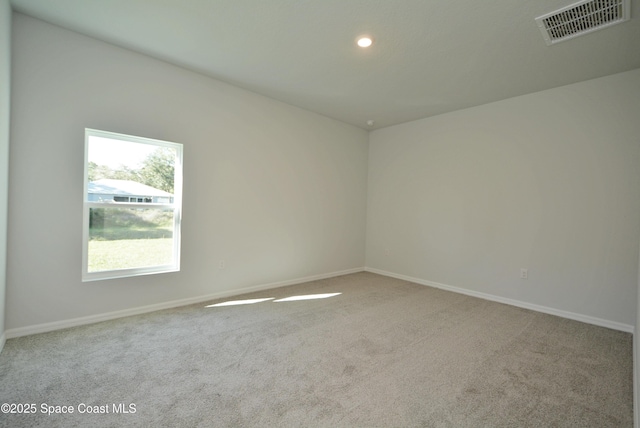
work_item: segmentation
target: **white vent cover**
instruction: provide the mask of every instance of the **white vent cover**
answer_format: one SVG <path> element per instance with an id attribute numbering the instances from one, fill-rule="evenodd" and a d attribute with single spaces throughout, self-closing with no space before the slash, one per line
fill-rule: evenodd
<path id="1" fill-rule="evenodd" d="M 547 44 L 550 45 L 611 26 L 628 20 L 630 16 L 630 0 L 583 0 L 548 14 L 539 17 L 535 20 Z"/>

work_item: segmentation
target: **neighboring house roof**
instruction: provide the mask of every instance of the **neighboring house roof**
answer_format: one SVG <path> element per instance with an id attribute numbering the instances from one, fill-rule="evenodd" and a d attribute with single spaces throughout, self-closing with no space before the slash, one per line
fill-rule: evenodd
<path id="1" fill-rule="evenodd" d="M 156 188 L 140 183 L 128 180 L 106 179 L 101 179 L 88 183 L 88 194 L 106 194 L 111 195 L 134 196 L 172 196 L 172 194 Z"/>

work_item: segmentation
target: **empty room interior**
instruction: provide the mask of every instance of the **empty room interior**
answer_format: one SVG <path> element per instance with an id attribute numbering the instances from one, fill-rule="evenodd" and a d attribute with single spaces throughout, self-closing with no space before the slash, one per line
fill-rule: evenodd
<path id="1" fill-rule="evenodd" d="M 0 0 L 0 427 L 39 426 L 639 426 L 637 344 L 640 274 L 640 0 L 443 2 L 364 0 L 198 0 L 172 1 Z M 171 173 L 158 182 L 158 164 L 167 158 Z M 138 148 L 148 149 L 132 165 Z"/>

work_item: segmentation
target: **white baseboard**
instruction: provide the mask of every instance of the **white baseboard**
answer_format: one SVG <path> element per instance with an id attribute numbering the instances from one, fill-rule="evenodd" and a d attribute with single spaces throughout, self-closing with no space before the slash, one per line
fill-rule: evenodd
<path id="1" fill-rule="evenodd" d="M 1 353 L 3 349 L 6 342 L 6 334 L 4 331 L 0 336 L 0 353 Z"/>
<path id="2" fill-rule="evenodd" d="M 639 378 L 637 357 L 638 359 L 638 349 L 637 338 L 634 333 L 633 342 L 632 340 L 633 346 L 633 400 L 634 428 L 640 428 L 640 416 L 638 413 L 640 409 L 639 402 L 640 397 L 638 396 L 639 390 L 638 380 Z"/>
<path id="3" fill-rule="evenodd" d="M 183 306 L 259 291 L 276 288 L 355 273 L 364 271 L 364 268 L 355 268 L 329 273 L 265 284 L 237 289 L 224 291 L 202 296 L 171 301 L 140 307 L 59 321 L 11 329 L 7 330 L 2 337 L 8 339 L 35 334 L 48 332 L 73 327 L 95 323 L 119 318 Z"/>
<path id="4" fill-rule="evenodd" d="M 484 293 L 439 283 L 386 271 L 373 268 L 365 267 L 364 271 L 404 280 L 415 283 L 483 299 L 493 301 L 561 317 L 599 326 L 630 333 L 634 333 L 634 326 L 589 316 L 525 302 Z"/>

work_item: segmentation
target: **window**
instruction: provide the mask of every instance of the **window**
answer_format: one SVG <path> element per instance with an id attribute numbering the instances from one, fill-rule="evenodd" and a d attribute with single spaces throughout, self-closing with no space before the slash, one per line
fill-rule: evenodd
<path id="1" fill-rule="evenodd" d="M 181 144 L 90 129 L 85 129 L 85 169 L 83 235 L 83 265 L 82 280 L 86 281 L 176 271 L 180 270 L 180 241 L 182 174 L 182 148 Z"/>

